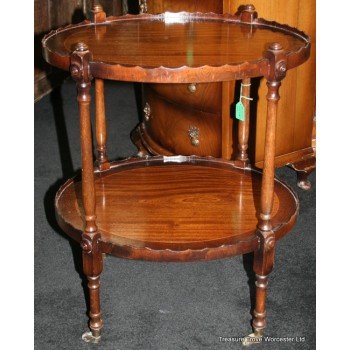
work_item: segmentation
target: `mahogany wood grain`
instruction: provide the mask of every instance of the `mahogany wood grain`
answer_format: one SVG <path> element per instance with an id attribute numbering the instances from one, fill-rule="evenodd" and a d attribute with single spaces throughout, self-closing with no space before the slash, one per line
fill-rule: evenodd
<path id="1" fill-rule="evenodd" d="M 104 88 L 104 83 L 102 79 L 95 79 L 95 84 L 96 106 L 96 132 L 97 154 L 97 160 L 100 170 L 105 170 L 109 168 L 109 164 L 107 156 L 107 146 L 106 148 L 107 138 L 106 120 L 105 111 Z"/>
<path id="2" fill-rule="evenodd" d="M 226 13 L 223 10 L 223 1 L 216 1 L 190 0 L 192 1 L 184 0 L 175 0 L 150 1 L 148 0 L 147 5 L 148 10 L 147 13 L 151 13 L 155 14 L 159 13 L 163 13 L 167 11 L 174 12 L 180 12 L 185 10 L 189 12 L 196 12 L 198 11 L 203 12 Z"/>
<path id="3" fill-rule="evenodd" d="M 276 155 L 275 160 L 278 167 L 290 164 L 293 169 L 301 169 L 306 159 L 313 158 L 313 164 L 312 171 L 315 167 L 315 150 L 311 143 L 314 138 L 310 122 L 315 114 L 315 110 L 312 106 L 315 96 L 315 63 L 316 51 L 315 0 L 290 0 L 287 8 L 283 0 L 268 1 L 256 0 L 254 4 L 261 17 L 271 19 L 300 28 L 311 35 L 312 44 L 311 51 L 311 58 L 303 65 L 289 73 L 282 87 L 282 96 L 290 95 L 294 97 L 293 101 L 282 99 L 279 106 L 276 141 Z M 181 149 L 183 154 L 190 154 L 203 155 L 203 149 L 214 151 L 205 155 L 217 156 L 219 154 L 226 159 L 230 159 L 237 154 L 236 141 L 238 130 L 233 129 L 233 140 L 232 136 L 232 116 L 229 109 L 234 97 L 231 82 L 223 82 L 222 87 L 222 93 L 216 89 L 212 89 L 212 84 L 207 84 L 206 89 L 212 95 L 214 121 L 222 131 L 218 133 L 213 132 L 204 138 L 198 147 L 193 147 L 189 142 L 185 142 L 181 145 L 177 145 L 176 149 Z M 211 1 L 207 0 L 195 1 L 158 0 L 156 1 L 148 1 L 148 13 L 158 13 L 168 11 L 210 11 L 220 13 L 235 13 L 242 2 L 234 0 Z M 257 108 L 253 108 L 253 119 L 252 132 L 255 140 L 251 145 L 248 151 L 251 159 L 256 167 L 263 168 L 263 149 L 265 133 L 265 121 L 266 101 L 264 97 L 267 92 L 266 83 L 262 81 L 259 88 L 254 81 L 253 89 L 258 95 Z M 176 150 L 168 147 L 166 143 L 168 136 L 167 130 L 162 129 L 163 123 L 148 125 L 142 125 L 135 130 L 133 137 L 137 142 L 137 147 L 142 148 L 152 154 L 177 154 Z M 176 127 L 176 120 L 187 115 L 187 119 L 191 119 L 192 109 L 186 108 L 187 104 L 186 100 L 181 102 L 183 109 L 175 118 L 172 129 L 172 133 L 182 133 Z M 298 174 L 298 187 L 309 188 L 310 182 L 301 179 L 309 175 L 309 170 L 303 169 Z M 179 93 L 178 88 L 174 89 L 169 103 L 175 103 Z M 158 115 L 158 104 L 154 102 L 152 109 Z M 196 92 L 192 97 L 202 98 L 200 92 Z M 158 96 L 162 96 L 162 87 L 158 87 Z M 223 107 L 214 107 L 221 101 Z M 257 118 L 257 126 L 254 119 Z M 145 86 L 146 91 L 150 88 Z M 158 119 L 162 118 L 161 114 Z"/>
<path id="4" fill-rule="evenodd" d="M 104 87 L 104 81 L 101 79 L 95 79 L 95 83 L 96 115 L 96 135 L 97 157 L 96 161 L 100 170 L 104 170 L 109 169 L 109 164 L 107 156 L 107 150 L 106 146 L 107 140 L 106 119 L 105 112 Z M 94 1 L 91 10 L 91 21 L 94 23 L 100 23 L 106 21 L 106 14 L 101 6 L 98 1 Z"/>
<path id="5" fill-rule="evenodd" d="M 222 83 L 197 83 L 195 91 L 190 92 L 188 84 L 143 84 L 143 95 L 144 103 L 149 103 L 148 97 L 152 98 L 151 108 L 156 119 L 152 124 L 142 123 L 132 132 L 133 139 L 139 149 L 143 148 L 143 153 L 168 155 L 173 154 L 187 154 L 221 156 L 221 91 Z M 173 12 L 187 11 L 192 12 L 203 12 L 226 13 L 223 9 L 225 1 L 191 0 L 156 0 L 158 1 L 147 1 L 148 13 L 156 14 L 168 11 Z M 198 128 L 200 135 L 200 143 L 194 146 L 188 137 L 188 130 L 191 125 Z M 206 118 L 199 123 L 197 118 L 202 112 L 211 112 L 210 119 Z M 176 135 L 177 143 L 170 146 L 168 140 Z M 172 115 L 171 121 L 163 121 L 169 113 L 169 109 Z M 229 130 L 225 128 L 230 136 Z M 164 115 L 160 110 L 165 111 Z M 170 127 L 165 128 L 165 124 Z"/>
<path id="6" fill-rule="evenodd" d="M 81 134 L 82 162 L 82 182 L 70 180 L 61 188 L 56 197 L 56 211 L 59 223 L 66 232 L 82 243 L 84 272 L 88 279 L 90 292 L 90 332 L 84 334 L 83 339 L 90 342 L 98 342 L 102 325 L 99 294 L 99 277 L 102 271 L 102 252 L 134 259 L 173 261 L 210 260 L 254 251 L 254 270 L 257 276 L 256 301 L 253 323 L 254 333 L 260 336 L 266 325 L 266 296 L 267 276 L 273 268 L 275 247 L 275 241 L 289 231 L 294 224 L 298 211 L 298 200 L 292 191 L 275 177 L 275 146 L 277 123 L 277 105 L 279 98 L 279 88 L 287 70 L 299 65 L 309 57 L 310 45 L 308 36 L 296 29 L 259 19 L 252 5 L 248 5 L 234 16 L 209 14 L 164 14 L 157 16 L 147 15 L 105 19 L 100 8 L 95 6 L 93 16 L 95 23 L 87 22 L 55 31 L 44 38 L 43 45 L 47 61 L 66 69 L 68 56 L 70 73 L 77 84 Z M 105 132 L 102 79 L 106 78 L 135 81 L 183 83 L 236 79 L 241 78 L 248 88 L 249 78 L 264 75 L 268 84 L 266 127 L 263 173 L 252 170 L 246 164 L 245 146 L 248 142 L 247 128 L 241 128 L 240 147 L 244 168 L 237 168 L 234 163 L 222 159 L 179 156 L 132 159 L 114 163 L 108 170 L 93 167 L 90 115 L 90 86 L 93 77 L 97 79 L 98 137 Z M 136 38 L 140 28 L 147 32 L 148 45 L 130 45 L 131 49 L 124 46 L 131 33 Z M 192 29 L 202 41 L 192 45 L 190 51 L 179 43 L 191 36 Z M 145 116 L 150 121 L 153 111 L 146 105 Z M 241 48 L 232 49 L 232 43 L 240 44 Z M 84 41 L 92 45 L 91 53 Z M 103 144 L 105 139 L 103 135 L 98 143 Z M 207 50 L 202 49 L 203 43 L 207 44 Z M 164 46 L 168 39 L 172 45 Z M 217 61 L 213 64 L 216 51 Z"/>
<path id="7" fill-rule="evenodd" d="M 311 45 L 310 59 L 302 65 L 293 70 L 289 71 L 281 87 L 281 98 L 279 102 L 276 143 L 276 166 L 280 166 L 301 161 L 306 158 L 316 157 L 312 147 L 312 138 L 313 118 L 315 114 L 314 105 L 316 90 L 316 0 L 298 0 L 288 1 L 288 7 L 284 0 L 267 1 L 263 0 L 255 0 L 254 5 L 260 16 L 266 19 L 273 19 L 281 23 L 287 23 L 304 31 L 310 35 Z M 251 158 L 257 167 L 262 168 L 263 164 L 265 135 L 266 115 L 267 102 L 265 98 L 267 91 L 266 82 L 264 78 L 260 83 L 257 93 L 259 99 L 257 104 L 256 115 L 257 119 L 254 138 L 254 149 L 250 150 Z M 230 0 L 231 12 L 243 3 L 238 0 Z"/>
<path id="8" fill-rule="evenodd" d="M 235 81 L 229 82 L 223 82 L 221 88 L 221 108 L 218 112 L 220 116 L 221 120 L 221 145 L 219 142 L 219 146 L 221 147 L 221 157 L 228 160 L 233 158 L 233 120 L 231 114 L 231 104 L 233 103 L 234 95 L 234 91 Z M 235 13 L 238 7 L 233 8 L 231 5 L 231 0 L 224 0 L 222 13 Z"/>
<path id="9" fill-rule="evenodd" d="M 166 93 L 161 95 L 152 89 L 155 86 L 164 84 L 151 84 L 144 94 L 145 99 L 150 107 L 150 116 L 144 119 L 141 125 L 141 131 L 148 147 L 150 151 L 154 154 L 160 153 L 166 155 L 170 155 L 168 149 L 174 150 L 178 154 L 183 154 L 186 150 L 186 145 L 192 142 L 189 133 L 189 128 L 196 128 L 199 132 L 198 141 L 200 143 L 192 148 L 198 148 L 197 153 L 203 156 L 207 154 L 212 154 L 217 157 L 220 157 L 220 151 L 216 150 L 214 145 L 203 142 L 206 138 L 210 137 L 212 132 L 220 133 L 220 125 L 217 121 L 217 116 L 210 111 L 208 100 L 211 100 L 210 96 L 206 99 L 207 95 L 206 91 L 199 91 L 199 95 L 202 96 L 202 101 L 194 101 L 193 105 L 200 102 L 202 107 L 199 109 L 176 103 L 169 103 L 169 100 L 165 98 Z M 160 148 L 159 145 L 152 143 L 156 139 L 157 131 L 156 124 L 163 132 L 163 144 L 164 148 Z M 185 87 L 188 92 L 187 86 L 179 83 L 180 87 Z M 199 89 L 205 86 L 201 83 Z M 191 113 L 190 119 L 188 113 L 189 109 Z"/>
<path id="10" fill-rule="evenodd" d="M 221 101 L 215 97 L 219 91 L 221 84 L 219 83 L 214 83 L 206 84 L 195 84 L 195 91 L 190 91 L 188 84 L 152 84 L 146 85 L 151 89 L 153 93 L 157 95 L 164 100 L 169 101 L 174 104 L 180 105 L 191 110 L 196 110 L 209 113 L 215 113 L 221 103 Z M 148 95 L 145 96 L 145 101 L 148 101 Z M 147 90 L 146 94 L 151 94 Z M 211 89 L 207 88 L 210 84 Z"/>
<path id="11" fill-rule="evenodd" d="M 236 164 L 239 163 L 244 167 L 248 166 L 249 162 L 248 154 L 247 149 L 248 149 L 249 131 L 250 107 L 250 93 L 251 79 L 247 78 L 242 80 L 241 85 L 241 101 L 244 107 L 244 121 L 239 121 L 238 126 L 238 152 L 236 158 Z"/>
<path id="12" fill-rule="evenodd" d="M 133 159 L 120 163 L 112 163 L 110 170 L 95 175 L 96 209 L 97 226 L 106 249 L 119 256 L 149 260 L 167 259 L 174 261 L 219 258 L 231 254 L 234 246 L 236 246 L 235 254 L 252 251 L 256 248 L 255 232 L 258 221 L 257 217 L 259 209 L 261 180 L 259 172 L 236 168 L 232 163 L 212 158 L 200 158 L 192 156 L 179 164 L 169 162 L 161 157 L 153 157 L 149 159 Z M 76 180 L 67 182 L 57 194 L 56 205 L 59 221 L 67 233 L 67 226 L 73 238 L 78 240 L 83 226 L 82 216 L 83 210 L 81 203 L 81 182 Z M 298 210 L 295 194 L 286 186 L 276 179 L 272 217 L 272 224 L 278 238 L 281 238 L 294 222 Z M 242 246 L 246 240 L 247 244 Z"/>
<path id="13" fill-rule="evenodd" d="M 76 42 L 83 42 L 89 45 L 93 57 L 90 66 L 91 74 L 97 78 L 143 82 L 180 83 L 226 81 L 245 78 L 247 74 L 251 77 L 267 74 L 268 62 L 263 56 L 267 43 L 278 42 L 288 51 L 287 69 L 291 69 L 305 61 L 309 55 L 310 48 L 308 36 L 296 29 L 259 19 L 255 19 L 252 28 L 254 34 L 247 38 L 246 31 L 250 25 L 242 22 L 239 16 L 210 14 L 194 14 L 184 13 L 171 15 L 131 15 L 109 18 L 104 22 L 97 25 L 87 21 L 52 32 L 43 39 L 44 54 L 47 61 L 60 68 L 68 70 L 70 63 L 69 57 Z"/>
<path id="14" fill-rule="evenodd" d="M 269 48 L 266 53 L 271 63 L 271 69 L 266 77 L 267 81 L 268 92 L 266 96 L 267 102 L 266 131 L 264 153 L 264 159 L 259 216 L 258 229 L 257 233 L 260 240 L 259 248 L 254 253 L 254 271 L 256 274 L 256 303 L 253 315 L 253 327 L 255 335 L 261 335 L 266 326 L 266 299 L 267 275 L 272 271 L 274 263 L 275 247 L 275 235 L 271 219 L 274 200 L 275 153 L 276 143 L 277 105 L 280 98 L 279 89 L 281 85 L 281 81 L 285 78 L 287 69 L 286 52 L 280 43 L 273 43 Z"/>
<path id="15" fill-rule="evenodd" d="M 234 82 L 223 82 L 221 88 L 221 107 L 219 115 L 220 119 L 221 128 L 221 132 L 218 136 L 212 133 L 210 140 L 210 144 L 217 144 L 218 153 L 221 153 L 221 157 L 228 160 L 232 158 L 233 154 L 232 155 L 233 126 L 233 120 L 231 114 L 231 109 L 230 107 L 233 100 Z M 218 137 L 219 142 L 215 142 Z M 220 142 L 220 135 L 221 137 L 221 145 Z"/>
<path id="16" fill-rule="evenodd" d="M 82 43 L 77 43 L 71 56 L 71 72 L 72 78 L 76 81 L 78 94 L 77 99 L 79 107 L 80 123 L 80 133 L 82 164 L 82 185 L 81 198 L 83 209 L 82 217 L 84 218 L 82 227 L 81 244 L 83 254 L 83 271 L 88 280 L 89 296 L 90 297 L 89 326 L 92 332 L 92 336 L 99 340 L 102 323 L 100 308 L 99 288 L 100 282 L 100 275 L 102 271 L 102 253 L 99 246 L 100 234 L 97 230 L 96 221 L 95 208 L 96 204 L 95 199 L 93 158 L 92 153 L 91 121 L 90 118 L 90 104 L 91 100 L 90 91 L 92 77 L 89 71 L 89 63 L 91 59 L 91 54 L 86 45 Z"/>
<path id="17" fill-rule="evenodd" d="M 151 112 L 151 116 L 149 120 L 143 120 L 132 133 L 132 140 L 142 152 L 142 154 L 165 155 L 176 154 L 192 154 L 205 156 L 209 154 L 217 157 L 221 157 L 221 150 L 218 144 L 221 131 L 221 117 L 216 113 L 216 109 L 221 107 L 221 100 L 217 97 L 221 95 L 221 83 L 201 83 L 195 85 L 195 91 L 191 92 L 188 84 L 143 84 L 143 106 L 149 105 Z M 192 126 L 199 130 L 199 143 L 194 145 L 189 136 L 189 130 Z M 214 142 L 207 143 L 208 137 Z M 161 143 L 156 141 L 162 139 Z M 218 141 L 213 141 L 214 137 Z"/>

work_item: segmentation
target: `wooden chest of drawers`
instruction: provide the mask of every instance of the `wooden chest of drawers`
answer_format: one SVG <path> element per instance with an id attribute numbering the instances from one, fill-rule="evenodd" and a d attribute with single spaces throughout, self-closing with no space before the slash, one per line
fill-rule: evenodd
<path id="1" fill-rule="evenodd" d="M 133 133 L 133 139 L 141 151 L 153 154 L 184 154 L 221 156 L 225 158 L 232 158 L 236 151 L 233 146 L 238 143 L 231 136 L 236 134 L 236 124 L 232 117 L 233 104 L 238 98 L 239 88 L 233 83 L 219 83 L 172 86 L 160 84 L 143 84 L 143 106 L 150 114 L 149 118 L 143 114 L 143 121 Z M 292 99 L 281 99 L 278 114 L 276 149 L 276 166 L 289 165 L 298 171 L 299 186 L 307 190 L 311 186 L 306 177 L 315 167 L 315 153 L 313 147 L 313 138 L 315 106 L 315 0 L 294 0 L 289 2 L 287 8 L 284 1 L 278 0 L 271 2 L 256 0 L 254 5 L 260 15 L 265 18 L 274 18 L 279 22 L 300 28 L 311 35 L 313 45 L 309 61 L 301 67 L 289 72 L 281 91 L 281 96 L 292 96 Z M 251 129 L 250 160 L 261 169 L 264 149 L 266 112 L 266 85 L 264 81 L 252 80 L 252 88 Z M 162 0 L 153 1 L 143 1 L 143 10 L 153 14 L 168 11 L 178 12 L 184 10 L 194 12 L 234 12 L 241 3 L 235 0 L 211 1 L 188 1 Z M 226 132 L 232 128 L 234 132 Z"/>

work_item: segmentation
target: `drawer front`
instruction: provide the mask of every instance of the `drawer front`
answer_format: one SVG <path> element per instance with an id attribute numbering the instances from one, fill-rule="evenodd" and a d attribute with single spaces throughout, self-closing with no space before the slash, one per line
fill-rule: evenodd
<path id="1" fill-rule="evenodd" d="M 209 155 L 221 157 L 221 120 L 220 115 L 204 112 L 179 105 L 171 102 L 152 92 L 153 93 L 144 95 L 144 106 L 143 127 L 149 138 L 156 144 L 163 148 L 167 149 L 170 153 L 188 155 L 196 155 L 205 156 Z"/>
<path id="2" fill-rule="evenodd" d="M 222 83 L 194 83 L 190 84 L 144 84 L 144 90 L 150 90 L 149 95 L 153 92 L 165 99 L 176 104 L 186 105 L 188 108 L 192 108 L 200 111 L 217 114 L 221 114 L 221 99 Z"/>

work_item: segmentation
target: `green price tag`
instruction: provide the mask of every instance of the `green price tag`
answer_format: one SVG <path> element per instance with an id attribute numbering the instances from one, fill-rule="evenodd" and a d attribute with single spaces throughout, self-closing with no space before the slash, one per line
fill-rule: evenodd
<path id="1" fill-rule="evenodd" d="M 245 115 L 245 108 L 242 102 L 240 100 L 236 105 L 236 111 L 235 116 L 236 114 L 236 119 L 241 120 L 239 121 L 244 121 Z"/>

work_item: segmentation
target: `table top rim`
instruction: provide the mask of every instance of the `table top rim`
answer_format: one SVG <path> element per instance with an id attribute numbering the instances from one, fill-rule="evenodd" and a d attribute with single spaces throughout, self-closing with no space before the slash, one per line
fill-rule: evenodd
<path id="1" fill-rule="evenodd" d="M 166 20 L 167 14 L 171 18 L 180 16 L 183 20 L 183 22 L 169 22 L 172 23 L 184 24 L 193 20 L 201 20 L 199 19 L 210 21 L 224 22 L 260 27 L 258 26 L 269 28 L 280 31 L 299 38 L 309 44 L 311 43 L 311 37 L 298 28 L 286 24 L 282 24 L 275 21 L 266 20 L 262 18 L 258 18 L 251 23 L 248 23 L 240 20 L 238 16 L 227 13 L 223 14 L 219 14 L 211 12 L 188 12 L 184 11 L 178 12 L 173 12 L 165 11 L 167 12 L 156 14 L 151 14 L 145 13 L 133 15 L 134 14 L 127 14 L 120 16 L 112 16 L 106 17 L 106 21 L 95 23 L 89 20 L 85 20 L 81 22 L 73 24 L 69 24 L 56 29 L 52 30 L 43 37 L 42 42 L 43 47 L 46 47 L 46 42 L 54 36 L 64 31 L 86 26 L 101 26 L 123 21 L 131 21 L 144 20 L 142 21 Z"/>
<path id="2" fill-rule="evenodd" d="M 113 239 L 108 238 L 111 234 L 104 232 L 101 227 L 103 250 L 107 253 L 121 257 L 135 259 L 156 261 L 160 260 L 167 261 L 184 261 L 209 260 L 232 256 L 248 252 L 254 251 L 258 242 L 258 238 L 255 229 L 232 237 L 231 241 L 226 239 L 221 242 L 217 241 L 217 236 L 213 241 L 201 240 L 196 243 L 205 245 L 196 246 L 195 242 L 180 248 L 170 245 L 166 243 L 153 242 L 151 245 L 148 241 L 137 240 L 134 242 L 114 243 Z M 221 171 L 227 171 L 231 172 L 232 176 L 239 174 L 243 177 L 244 181 L 249 180 L 250 176 L 255 177 L 261 177 L 261 171 L 250 168 L 241 168 L 236 166 L 233 161 L 210 157 L 186 156 L 156 156 L 148 158 L 128 158 L 121 161 L 112 162 L 109 170 L 102 172 L 96 170 L 99 177 L 94 181 L 100 181 L 100 177 L 107 177 L 122 172 L 128 172 L 142 168 L 151 168 L 155 166 L 162 166 L 166 167 L 171 166 L 175 167 L 180 165 L 197 166 L 204 169 L 211 168 Z M 298 197 L 292 188 L 275 176 L 274 180 L 276 185 L 275 190 L 280 195 L 286 195 L 290 198 L 290 203 L 288 218 L 273 228 L 277 241 L 291 230 L 294 225 L 299 209 L 299 204 Z M 61 197 L 70 186 L 80 180 L 79 175 L 67 180 L 60 188 L 56 194 L 55 201 L 56 216 L 61 227 L 71 238 L 80 241 L 82 230 L 80 227 L 76 227 L 70 220 L 66 220 L 65 214 L 61 210 L 64 206 L 60 205 L 66 202 Z M 233 207 L 234 202 L 230 203 Z"/>
<path id="3" fill-rule="evenodd" d="M 157 82 L 166 83 L 177 82 L 181 83 L 194 82 L 205 82 L 226 81 L 238 79 L 247 70 L 251 71 L 250 77 L 264 76 L 268 65 L 268 59 L 264 57 L 263 51 L 261 56 L 252 61 L 240 62 L 229 64 L 210 65 L 206 64 L 193 67 L 186 65 L 175 67 L 169 67 L 161 65 L 157 65 L 150 67 L 146 65 L 139 65 L 105 62 L 92 59 L 90 63 L 92 76 L 98 78 L 127 81 L 144 82 Z M 57 67 L 68 71 L 70 67 L 70 59 L 72 54 L 67 51 L 67 55 L 63 55 L 50 49 L 47 44 L 49 40 L 63 32 L 81 27 L 94 26 L 102 26 L 125 21 L 144 21 L 165 20 L 166 16 L 180 16 L 185 22 L 174 22 L 179 24 L 195 21 L 221 22 L 265 28 L 281 32 L 294 37 L 305 43 L 297 51 L 284 50 L 287 60 L 287 69 L 293 68 L 303 63 L 308 58 L 311 44 L 310 36 L 298 29 L 285 24 L 281 24 L 274 21 L 270 21 L 260 18 L 256 18 L 250 23 L 242 21 L 239 16 L 230 14 L 218 14 L 210 12 L 206 13 L 198 12 L 166 12 L 159 14 L 148 14 L 146 13 L 134 15 L 128 14 L 121 16 L 113 16 L 107 17 L 105 21 L 96 23 L 92 21 L 88 20 L 75 24 L 70 24 L 51 31 L 43 37 L 42 42 L 43 54 L 47 62 Z M 175 76 L 175 81 L 172 81 Z"/>

